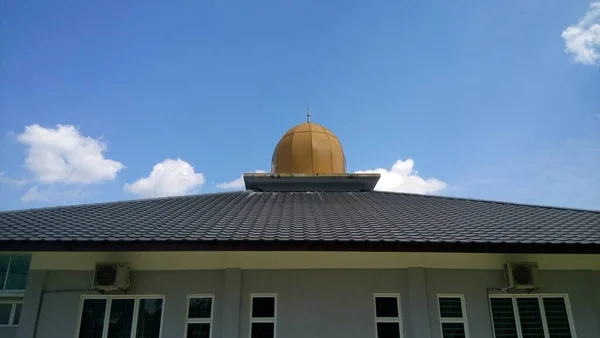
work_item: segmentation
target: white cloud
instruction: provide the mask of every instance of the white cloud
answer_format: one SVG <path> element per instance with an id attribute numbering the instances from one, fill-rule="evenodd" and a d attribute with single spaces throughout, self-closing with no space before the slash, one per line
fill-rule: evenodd
<path id="1" fill-rule="evenodd" d="M 25 202 L 42 201 L 48 201 L 47 194 L 44 192 L 39 191 L 37 186 L 33 186 L 21 197 L 21 201 Z"/>
<path id="2" fill-rule="evenodd" d="M 141 197 L 158 197 L 182 195 L 188 194 L 193 192 L 205 183 L 205 179 L 203 173 L 196 173 L 190 164 L 180 159 L 167 159 L 155 165 L 149 176 L 138 180 L 131 184 L 126 184 L 124 187 L 125 191 L 135 194 Z"/>
<path id="3" fill-rule="evenodd" d="M 446 183 L 436 178 L 431 178 L 425 179 L 418 175 L 418 172 L 414 168 L 414 162 L 411 158 L 404 161 L 400 160 L 396 161 L 390 171 L 380 168 L 362 171 L 357 171 L 357 173 L 379 173 L 381 176 L 374 190 L 382 191 L 401 192 L 423 194 L 432 194 L 443 190 L 447 185 Z"/>
<path id="4" fill-rule="evenodd" d="M 242 175 L 236 179 L 232 181 L 217 184 L 217 188 L 224 189 L 240 190 L 245 188 L 245 184 L 243 178 L 243 173 Z M 266 171 L 260 170 L 255 170 L 255 173 L 266 173 Z"/>
<path id="5" fill-rule="evenodd" d="M 29 183 L 30 180 L 26 179 L 16 179 L 6 176 L 4 172 L 0 172 L 0 183 L 5 183 L 11 185 L 18 186 L 22 186 L 28 183 Z"/>
<path id="6" fill-rule="evenodd" d="M 600 64 L 600 2 L 595 2 L 590 4 L 588 11 L 582 19 L 577 24 L 571 25 L 562 32 L 562 36 L 566 44 L 566 52 L 573 54 L 575 61 L 584 64 Z"/>
<path id="7" fill-rule="evenodd" d="M 42 127 L 35 124 L 25 127 L 25 131 L 17 136 L 18 141 L 28 146 L 28 152 L 25 164 L 28 169 L 34 173 L 37 180 L 43 183 L 91 184 L 114 179 L 119 171 L 125 167 L 119 162 L 105 158 L 106 145 L 99 140 L 81 135 L 75 126 L 69 125 L 58 125 L 55 129 Z"/>
<path id="8" fill-rule="evenodd" d="M 54 205 L 67 204 L 82 200 L 90 195 L 90 192 L 85 190 L 82 186 L 71 187 L 67 188 L 54 185 L 44 186 L 46 187 L 33 186 L 27 190 L 25 194 L 21 198 L 21 202 L 49 202 Z"/>
<path id="9" fill-rule="evenodd" d="M 432 194 L 441 191 L 447 187 L 446 183 L 436 178 L 431 178 L 425 179 L 419 176 L 417 171 L 414 168 L 414 162 L 411 158 L 404 161 L 398 160 L 389 171 L 381 168 L 361 171 L 355 173 L 379 173 L 381 177 L 375 189 L 379 191 L 405 192 L 409 193 L 426 194 Z M 232 181 L 217 184 L 217 188 L 237 190 L 244 189 L 243 175 Z M 266 173 L 262 170 L 256 170 L 255 173 Z"/>

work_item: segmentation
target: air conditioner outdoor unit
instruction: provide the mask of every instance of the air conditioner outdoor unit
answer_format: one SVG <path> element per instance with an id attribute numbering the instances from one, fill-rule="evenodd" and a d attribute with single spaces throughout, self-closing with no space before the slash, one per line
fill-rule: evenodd
<path id="1" fill-rule="evenodd" d="M 128 265 L 123 263 L 96 263 L 94 274 L 93 287 L 94 289 L 104 291 L 110 291 L 125 290 L 129 287 L 130 281 L 130 271 Z"/>
<path id="2" fill-rule="evenodd" d="M 535 277 L 536 277 L 538 265 L 537 263 L 508 263 L 504 265 L 504 269 L 506 284 L 508 289 L 533 289 L 537 288 Z"/>

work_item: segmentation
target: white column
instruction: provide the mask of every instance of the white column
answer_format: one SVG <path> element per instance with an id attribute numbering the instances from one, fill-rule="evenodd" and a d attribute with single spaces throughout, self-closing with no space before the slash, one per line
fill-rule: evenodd
<path id="1" fill-rule="evenodd" d="M 233 268 L 225 269 L 225 280 L 223 312 L 221 318 L 221 326 L 222 338 L 239 338 L 240 305 L 241 297 L 241 285 L 242 273 L 241 269 Z"/>
<path id="2" fill-rule="evenodd" d="M 594 309 L 595 307 L 597 321 L 596 322 L 598 327 L 599 333 L 600 331 L 600 271 L 596 270 L 592 270 L 591 273 L 591 278 L 593 297 Z"/>
<path id="3" fill-rule="evenodd" d="M 185 325 L 184 325 L 187 315 L 188 308 L 187 299 L 187 293 L 179 289 L 171 287 L 173 288 L 167 288 L 165 294 L 165 300 L 163 306 L 162 333 L 162 337 L 184 337 L 185 333 Z"/>
<path id="4" fill-rule="evenodd" d="M 18 329 L 17 328 L 16 338 L 30 338 L 34 337 L 36 329 L 39 311 L 43 295 L 43 290 L 46 273 L 46 270 L 30 270 L 28 276 L 26 288 L 20 317 L 20 321 Z"/>
<path id="5" fill-rule="evenodd" d="M 427 291 L 425 275 L 425 271 L 423 268 L 415 267 L 409 267 L 408 270 L 407 280 L 408 288 L 407 307 L 406 312 L 403 311 L 405 317 L 409 318 L 409 328 L 408 332 L 410 337 L 431 338 L 431 333 L 429 315 Z"/>

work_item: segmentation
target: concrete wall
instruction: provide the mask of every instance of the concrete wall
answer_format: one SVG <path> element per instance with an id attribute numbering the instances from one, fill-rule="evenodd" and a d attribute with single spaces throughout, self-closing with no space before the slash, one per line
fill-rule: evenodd
<path id="1" fill-rule="evenodd" d="M 502 270 L 461 270 L 410 268 L 406 269 L 288 270 L 241 270 L 237 269 L 193 271 L 133 272 L 129 294 L 155 294 L 166 295 L 162 338 L 183 337 L 187 294 L 215 294 L 214 322 L 213 337 L 245 338 L 249 337 L 249 305 L 251 293 L 278 293 L 277 333 L 279 338 L 312 337 L 375 337 L 373 302 L 373 293 L 401 293 L 404 337 L 437 338 L 441 337 L 436 294 L 441 293 L 464 294 L 471 338 L 493 338 L 487 288 L 501 288 L 504 282 Z M 92 271 L 46 271 L 39 318 L 35 338 L 75 337 L 81 296 L 87 292 L 77 291 L 91 287 Z M 599 290 L 600 271 L 557 271 L 545 270 L 540 273 L 540 293 L 568 293 L 578 338 L 600 337 L 600 294 Z M 35 316 L 35 312 L 22 315 Z M 18 335 L 24 338 L 33 335 Z"/>
<path id="2" fill-rule="evenodd" d="M 504 284 L 504 276 L 502 270 L 462 270 L 428 269 L 426 275 L 429 309 L 429 319 L 432 330 L 432 338 L 441 338 L 437 300 L 437 294 L 464 294 L 470 337 L 485 338 L 493 338 L 492 324 L 489 306 L 487 289 L 502 288 Z M 595 338 L 600 337 L 600 313 L 596 312 L 600 305 L 600 299 L 593 299 L 595 293 L 594 285 L 596 289 L 600 288 L 600 284 L 594 284 L 591 277 L 598 272 L 586 271 L 547 271 L 541 270 L 538 278 L 540 289 L 536 292 L 541 294 L 554 293 L 568 294 L 576 332 L 578 338 Z"/>
<path id="3" fill-rule="evenodd" d="M 260 271 L 243 271 L 240 319 L 240 337 L 249 337 L 249 323 L 250 293 L 277 293 L 278 301 L 278 312 L 277 331 L 278 337 L 294 338 L 307 337 L 374 337 L 375 332 L 373 302 L 373 293 L 393 293 L 406 294 L 406 270 L 298 270 L 276 271 L 264 270 Z M 405 299 L 401 298 L 401 304 Z"/>
<path id="4" fill-rule="evenodd" d="M 141 294 L 164 295 L 165 299 L 163 311 L 163 337 L 183 337 L 186 312 L 186 298 L 188 294 L 208 293 L 215 294 L 215 313 L 222 313 L 222 302 L 217 301 L 224 297 L 224 270 L 222 271 L 149 272 L 133 272 L 131 276 L 132 282 L 128 294 Z M 68 290 L 82 290 L 90 287 L 93 275 L 92 271 L 73 272 L 59 271 L 47 272 L 37 332 L 35 338 L 50 338 L 75 337 L 78 324 L 77 320 L 80 309 L 81 295 L 94 293 Z M 221 337 L 221 326 L 213 328 L 214 337 Z"/>
<path id="5" fill-rule="evenodd" d="M 12 338 L 16 337 L 16 335 L 18 327 L 16 326 L 4 326 L 0 327 L 0 338 Z M 13 302 L 17 302 L 22 301 L 21 297 L 15 296 L 17 297 L 5 295 L 0 294 L 0 301 L 5 301 L 10 303 Z"/>
<path id="6" fill-rule="evenodd" d="M 0 337 L 5 338 L 11 338 L 16 337 L 17 329 L 17 327 L 0 327 Z"/>
<path id="7" fill-rule="evenodd" d="M 592 298 L 595 304 L 596 322 L 598 331 L 600 331 L 600 271 L 592 271 L 591 274 L 590 287 L 592 288 L 593 292 L 593 298 Z"/>

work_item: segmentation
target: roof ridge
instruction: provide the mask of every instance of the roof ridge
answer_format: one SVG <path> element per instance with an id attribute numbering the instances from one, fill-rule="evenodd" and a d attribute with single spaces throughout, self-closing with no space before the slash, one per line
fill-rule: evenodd
<path id="1" fill-rule="evenodd" d="M 238 190 L 232 191 L 202 193 L 185 195 L 145 198 L 139 198 L 127 200 L 108 201 L 100 202 L 54 206 L 35 208 L 31 208 L 7 210 L 0 211 L 0 215 L 4 214 L 61 209 L 68 208 L 83 208 L 93 206 L 100 206 L 120 204 L 129 204 L 148 201 L 174 200 L 216 195 L 230 195 L 250 193 L 260 193 L 252 190 Z M 596 214 L 600 214 L 600 210 L 546 205 L 542 205 L 529 203 L 522 203 L 463 197 L 454 196 L 432 195 L 414 193 L 385 191 L 365 191 L 363 192 L 350 192 L 353 193 L 369 193 L 382 194 L 399 195 L 426 198 L 452 200 L 478 202 L 491 204 L 517 206 L 545 209 L 574 211 L 581 212 L 586 212 Z M 287 192 L 290 193 L 308 193 L 308 191 Z"/>
<path id="2" fill-rule="evenodd" d="M 486 199 L 480 199 L 474 198 L 453 196 L 435 195 L 402 192 L 384 191 L 375 191 L 369 191 L 373 193 L 398 195 L 415 196 L 429 198 L 449 199 L 456 200 L 478 202 L 507 205 L 518 206 L 531 207 L 547 209 L 565 210 L 583 212 L 600 213 L 600 210 L 589 209 L 557 206 L 547 205 L 528 203 L 522 203 L 506 201 L 502 201 Z"/>
<path id="3" fill-rule="evenodd" d="M 221 195 L 229 195 L 247 193 L 247 190 L 235 190 L 237 191 L 214 192 L 172 196 L 155 197 L 145 198 L 139 198 L 124 200 L 97 202 L 77 204 L 64 205 L 33 208 L 6 210 L 0 210 L 0 214 L 28 212 L 70 208 L 79 208 L 95 206 L 102 206 L 114 204 L 130 204 L 140 202 L 150 201 L 171 200 L 184 199 L 202 196 Z"/>

